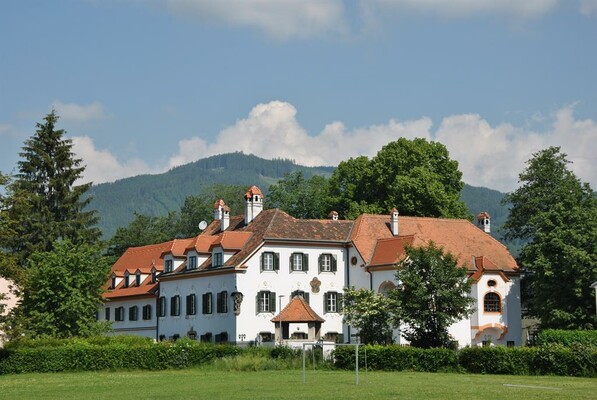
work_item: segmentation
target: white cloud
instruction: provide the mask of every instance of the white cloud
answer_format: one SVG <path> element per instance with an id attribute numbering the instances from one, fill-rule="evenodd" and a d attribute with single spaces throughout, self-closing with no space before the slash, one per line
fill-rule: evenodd
<path id="1" fill-rule="evenodd" d="M 84 105 L 73 103 L 64 103 L 58 99 L 51 103 L 51 107 L 55 109 L 59 117 L 65 121 L 84 122 L 92 120 L 100 120 L 106 118 L 106 113 L 102 104 L 96 101 L 88 105 Z"/>
<path id="2" fill-rule="evenodd" d="M 342 32 L 345 28 L 343 0 L 193 0 L 167 0 L 167 6 L 174 13 L 187 16 L 191 15 L 205 21 L 223 23 L 238 26 L 256 27 L 262 30 L 269 36 L 276 39 L 285 39 L 295 37 L 310 37 L 319 35 L 323 33 L 335 33 Z"/>
<path id="3" fill-rule="evenodd" d="M 178 141 L 178 152 L 161 165 L 150 165 L 138 158 L 120 162 L 110 151 L 96 149 L 91 139 L 85 136 L 73 138 L 75 153 L 86 163 L 85 179 L 99 183 L 146 173 L 157 173 L 216 154 L 241 151 L 265 158 L 288 158 L 307 166 L 335 166 L 341 161 L 361 155 L 372 157 L 386 144 L 401 137 L 412 138 L 419 137 L 440 142 L 448 148 L 451 158 L 457 160 L 465 182 L 475 186 L 483 186 L 503 191 L 511 191 L 517 187 L 518 176 L 533 153 L 551 146 L 560 146 L 572 163 L 571 168 L 582 180 L 590 183 L 593 188 L 597 188 L 597 156 L 593 150 L 597 137 L 597 122 L 590 119 L 580 120 L 575 118 L 573 106 L 564 107 L 552 115 L 543 117 L 539 126 L 549 126 L 541 132 L 535 131 L 527 125 L 520 127 L 505 123 L 494 126 L 477 114 L 464 114 L 445 117 L 436 129 L 432 129 L 432 120 L 427 117 L 406 121 L 390 120 L 386 123 L 353 129 L 349 129 L 341 122 L 336 121 L 326 125 L 317 135 L 311 135 L 297 122 L 297 109 L 287 102 L 273 101 L 255 106 L 246 117 L 221 131 L 211 143 L 199 137 L 193 137 Z"/>
<path id="4" fill-rule="evenodd" d="M 430 13 L 458 17 L 465 17 L 478 14 L 504 14 L 524 18 L 540 16 L 554 9 L 557 4 L 558 0 L 453 0 L 449 1 L 443 0 L 362 0 L 364 4 L 380 6 L 385 9 L 393 9 L 397 11 L 412 11 Z"/>
<path id="5" fill-rule="evenodd" d="M 124 162 L 119 161 L 110 151 L 96 149 L 92 139 L 87 136 L 72 137 L 73 151 L 77 158 L 81 158 L 85 169 L 81 180 L 84 182 L 92 182 L 95 184 L 113 181 L 126 177 L 142 174 L 163 172 L 159 170 L 152 170 L 143 160 L 136 158 L 131 159 Z"/>
<path id="6" fill-rule="evenodd" d="M 551 146 L 559 146 L 573 163 L 570 167 L 580 179 L 591 184 L 592 188 L 597 188 L 597 158 L 591 145 L 597 140 L 597 123 L 592 120 L 575 120 L 572 107 L 564 107 L 550 117 L 552 124 L 545 132 L 537 132 L 524 128 L 515 127 L 509 124 L 503 124 L 493 127 L 478 115 L 458 115 L 444 118 L 434 137 L 438 141 L 446 145 L 452 157 L 457 160 L 465 182 L 477 186 L 484 186 L 504 191 L 511 191 L 518 186 L 518 175 L 525 167 L 525 162 L 532 157 L 533 153 Z"/>

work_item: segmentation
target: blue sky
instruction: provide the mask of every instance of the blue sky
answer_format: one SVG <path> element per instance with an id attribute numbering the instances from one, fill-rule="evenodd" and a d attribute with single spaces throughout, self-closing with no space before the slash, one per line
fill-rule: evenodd
<path id="1" fill-rule="evenodd" d="M 267 158 L 286 157 L 306 165 L 336 165 L 339 161 L 360 155 L 373 156 L 384 144 L 400 137 L 422 137 L 444 143 L 460 165 L 465 183 L 508 191 L 517 188 L 517 176 L 532 153 L 551 145 L 561 146 L 579 177 L 597 189 L 597 25 L 597 0 L 416 0 L 284 0 L 55 0 L 7 0 L 0 2 L 0 172 L 14 172 L 22 142 L 34 133 L 35 125 L 54 107 L 61 117 L 59 127 L 65 129 L 87 167 L 85 178 L 98 183 L 144 173 L 155 173 L 214 154 L 240 150 Z"/>

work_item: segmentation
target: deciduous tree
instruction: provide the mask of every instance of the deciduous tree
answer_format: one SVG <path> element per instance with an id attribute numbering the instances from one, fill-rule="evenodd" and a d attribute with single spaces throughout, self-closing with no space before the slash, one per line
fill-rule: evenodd
<path id="1" fill-rule="evenodd" d="M 450 340 L 448 330 L 450 325 L 470 315 L 474 300 L 468 297 L 471 286 L 466 269 L 458 267 L 456 258 L 451 253 L 445 253 L 431 241 L 426 247 L 407 247 L 406 252 L 407 257 L 399 263 L 396 278 L 399 283 L 396 289 L 392 290 L 390 296 L 396 303 L 394 325 L 400 327 L 402 335 L 414 346 L 426 348 L 437 347 L 448 347 Z"/>
<path id="2" fill-rule="evenodd" d="M 343 310 L 344 322 L 359 329 L 361 342 L 365 344 L 388 344 L 392 343 L 391 313 L 391 302 L 389 298 L 385 296 L 366 289 L 345 288 L 343 299 L 344 303 Z"/>

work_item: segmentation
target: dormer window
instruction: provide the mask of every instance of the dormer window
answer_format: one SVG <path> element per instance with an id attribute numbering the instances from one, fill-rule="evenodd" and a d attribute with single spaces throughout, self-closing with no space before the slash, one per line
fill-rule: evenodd
<path id="1" fill-rule="evenodd" d="M 221 266 L 223 263 L 223 256 L 221 252 L 215 252 L 214 251 L 213 256 L 212 266 L 215 267 Z"/>
<path id="2" fill-rule="evenodd" d="M 151 273 L 151 282 L 152 284 L 156 283 L 157 279 L 157 270 L 154 268 L 152 268 Z"/>
<path id="3" fill-rule="evenodd" d="M 135 283 L 138 288 L 141 284 L 141 275 L 139 271 L 137 271 L 136 274 L 135 279 Z"/>
<path id="4" fill-rule="evenodd" d="M 189 256 L 188 260 L 187 269 L 189 270 L 193 270 L 197 268 L 197 256 Z"/>
<path id="5" fill-rule="evenodd" d="M 172 272 L 173 268 L 173 260 L 169 259 L 170 260 L 165 260 L 165 265 L 164 269 L 166 273 L 171 272 Z"/>
<path id="6" fill-rule="evenodd" d="M 116 287 L 116 275 L 114 274 L 112 274 L 111 279 L 111 289 L 115 289 Z"/>
<path id="7" fill-rule="evenodd" d="M 124 277 L 124 288 L 128 288 L 129 286 L 129 275 L 128 271 L 126 271 Z"/>

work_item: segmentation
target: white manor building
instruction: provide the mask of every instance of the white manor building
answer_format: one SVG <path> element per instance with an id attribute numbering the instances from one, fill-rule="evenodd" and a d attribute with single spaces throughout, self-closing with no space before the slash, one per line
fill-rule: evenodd
<path id="1" fill-rule="evenodd" d="M 263 194 L 253 185 L 245 195 L 245 216 L 232 216 L 222 199 L 214 205 L 214 220 L 196 237 L 129 249 L 113 266 L 112 275 L 106 286 L 104 309 L 99 313 L 100 320 L 111 320 L 116 334 L 137 334 L 161 340 L 186 336 L 208 342 L 280 341 L 280 324 L 284 343 L 320 340 L 343 342 L 355 341 L 356 329 L 343 323 L 342 296 L 344 287 L 366 288 L 382 293 L 395 286 L 395 264 L 405 256 L 405 247 L 426 245 L 430 240 L 458 258 L 460 267 L 466 268 L 474 282 L 469 296 L 475 299 L 476 309 L 470 317 L 453 325 L 449 331 L 461 346 L 489 343 L 521 346 L 520 271 L 506 247 L 489 235 L 489 214 L 481 213 L 478 217 L 479 227 L 466 220 L 399 216 L 395 209 L 388 215 L 363 214 L 353 221 L 339 220 L 337 213 L 332 212 L 327 220 L 298 220 L 277 209 L 263 210 Z M 400 344 L 406 342 L 398 336 L 393 339 Z"/>

